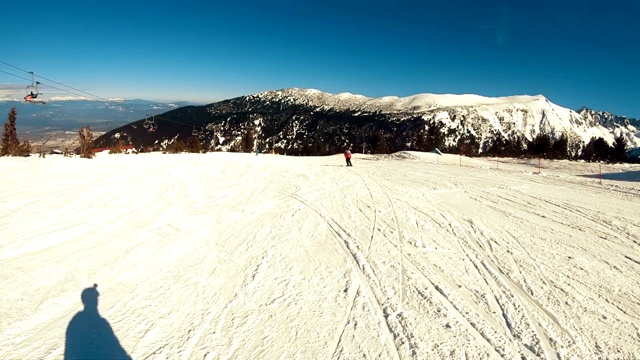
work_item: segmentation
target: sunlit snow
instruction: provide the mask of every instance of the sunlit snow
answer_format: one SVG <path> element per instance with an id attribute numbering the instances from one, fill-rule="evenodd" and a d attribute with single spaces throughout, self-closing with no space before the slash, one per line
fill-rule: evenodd
<path id="1" fill-rule="evenodd" d="M 405 152 L 383 156 L 354 154 L 353 167 L 345 168 L 343 156 L 299 157 L 243 153 L 102 155 L 90 160 L 57 156 L 0 159 L 0 288 L 0 359 L 56 359 L 66 357 L 165 359 L 633 359 L 640 353 L 640 166 L 552 161 L 493 159 L 471 159 L 454 155 Z"/>

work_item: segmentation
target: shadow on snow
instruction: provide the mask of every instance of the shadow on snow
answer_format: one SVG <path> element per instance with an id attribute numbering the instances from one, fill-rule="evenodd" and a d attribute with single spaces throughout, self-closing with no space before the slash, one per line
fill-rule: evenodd
<path id="1" fill-rule="evenodd" d="M 79 359 L 132 359 L 121 345 L 107 320 L 101 317 L 98 311 L 98 300 L 99 294 L 96 283 L 94 286 L 84 289 L 81 294 L 81 298 L 84 305 L 84 310 L 75 314 L 69 324 L 66 331 L 66 338 L 64 360 Z"/>
<path id="2" fill-rule="evenodd" d="M 626 171 L 628 172 L 604 173 L 602 175 L 602 179 L 605 180 L 628 181 L 633 182 L 640 182 L 640 171 Z M 584 177 L 599 179 L 601 175 L 597 174 L 591 174 L 587 175 L 580 175 Z"/>

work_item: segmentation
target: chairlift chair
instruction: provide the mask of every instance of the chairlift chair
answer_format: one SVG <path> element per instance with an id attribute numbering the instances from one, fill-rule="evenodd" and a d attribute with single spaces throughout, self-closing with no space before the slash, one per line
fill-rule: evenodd
<path id="1" fill-rule="evenodd" d="M 150 120 L 147 118 L 145 118 L 145 121 L 143 126 L 149 131 L 147 132 L 152 132 L 156 130 L 158 126 L 156 122 L 155 121 L 155 116 L 152 116 L 152 119 Z"/>
<path id="2" fill-rule="evenodd" d="M 205 134 L 205 128 L 201 127 L 200 126 L 197 130 L 195 126 L 194 126 L 192 131 L 192 135 L 195 136 L 203 137 Z"/>
<path id="3" fill-rule="evenodd" d="M 35 81 L 35 76 L 34 72 L 29 72 L 32 76 L 32 83 L 26 87 L 26 95 L 24 98 L 25 102 L 44 104 L 45 102 L 42 98 L 42 94 L 39 92 L 38 87 L 41 83 L 37 81 Z"/>

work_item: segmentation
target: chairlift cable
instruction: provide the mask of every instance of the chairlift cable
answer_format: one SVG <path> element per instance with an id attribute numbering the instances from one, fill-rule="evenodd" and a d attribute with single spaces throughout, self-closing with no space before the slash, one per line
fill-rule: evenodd
<path id="1" fill-rule="evenodd" d="M 25 70 L 0 60 L 0 63 L 16 69 L 26 73 L 30 74 L 35 77 L 38 77 L 45 80 L 74 90 L 85 95 L 83 95 L 49 85 L 40 83 L 42 85 L 78 96 L 83 96 L 88 95 L 94 98 L 104 101 L 110 101 L 104 98 L 79 89 L 73 87 L 56 81 L 34 73 L 35 72 Z"/>
<path id="2" fill-rule="evenodd" d="M 104 98 L 70 86 L 64 84 L 56 81 L 34 73 L 34 72 L 25 70 L 0 60 L 0 63 L 26 73 L 32 75 L 32 79 L 30 79 L 2 70 L 0 72 L 22 79 L 26 81 L 30 81 L 34 84 L 33 77 L 37 77 L 74 90 L 78 92 L 74 92 L 51 85 L 45 83 L 37 82 L 39 86 L 40 85 L 50 88 L 69 93 L 73 95 L 79 96 L 83 96 L 82 94 L 90 95 L 92 97 L 108 102 L 109 100 Z M 191 124 L 165 118 L 160 116 L 147 114 L 147 116 L 152 116 L 153 119 L 157 118 L 164 121 L 171 122 L 182 125 L 195 127 Z M 158 127 L 154 120 L 147 120 L 149 119 L 145 118 L 145 124 L 153 123 L 154 130 Z M 202 136 L 204 133 L 204 131 L 200 131 L 198 135 Z M 209 130 L 204 127 L 199 128 Z"/>
<path id="3" fill-rule="evenodd" d="M 15 66 L 7 63 L 1 60 L 0 59 L 0 63 L 4 64 L 13 68 L 21 71 L 27 73 L 32 73 L 28 71 Z"/>
<path id="4" fill-rule="evenodd" d="M 158 119 L 163 121 L 170 122 L 186 126 L 191 126 L 195 128 L 195 126 L 191 124 L 186 123 L 170 119 L 156 115 L 147 114 L 147 116 L 151 116 L 154 119 Z M 155 121 L 153 120 L 149 120 L 149 122 L 153 121 L 155 124 Z M 147 119 L 145 119 L 145 122 L 147 122 Z"/>
<path id="5" fill-rule="evenodd" d="M 79 96 L 83 96 L 83 95 L 76 93 L 63 89 L 50 85 L 43 83 L 38 83 L 38 84 L 46 87 L 55 89 L 61 91 L 66 92 L 73 95 Z"/>
<path id="6" fill-rule="evenodd" d="M 107 102 L 109 101 L 108 99 L 98 96 L 82 90 L 78 89 L 75 88 L 61 83 L 47 78 L 43 76 L 39 75 L 36 74 L 35 76 L 46 80 L 54 83 L 60 85 L 64 86 L 79 92 L 83 94 L 85 94 L 97 99 Z M 68 91 L 66 91 L 75 95 L 79 95 Z M 53 87 L 50 85 L 45 85 L 51 87 Z M 66 90 L 61 90 L 64 91 Z"/>
<path id="7" fill-rule="evenodd" d="M 31 81 L 31 79 L 28 79 L 18 75 L 1 70 L 0 71 L 0 72 L 16 77 L 27 81 Z"/>
<path id="8" fill-rule="evenodd" d="M 83 95 L 76 93 L 47 84 L 39 82 L 36 84 L 41 85 L 50 88 L 69 93 L 78 96 L 83 96 Z M 2 70 L 0 70 L 1 73 L 7 74 L 26 81 L 32 81 L 32 79 L 29 79 L 9 72 Z M 32 84 L 35 84 L 36 82 L 32 82 Z"/>
<path id="9" fill-rule="evenodd" d="M 192 126 L 193 128 L 193 125 L 178 121 L 169 119 L 156 115 L 147 114 L 147 117 L 152 117 L 165 121 L 183 125 L 188 126 Z M 51 88 L 61 91 L 73 94 L 74 95 L 81 96 L 80 94 L 71 92 L 67 90 L 43 83 L 39 83 L 39 85 L 40 85 Z M 26 81 L 30 81 L 32 80 L 27 78 L 2 70 L 0 70 L 0 72 L 13 76 Z M 25 71 L 29 74 L 31 72 Z M 5 63 L 1 61 L 0 61 L 0 63 Z M 22 71 L 24 70 L 17 68 Z M 147 119 L 144 120 L 147 121 Z"/>

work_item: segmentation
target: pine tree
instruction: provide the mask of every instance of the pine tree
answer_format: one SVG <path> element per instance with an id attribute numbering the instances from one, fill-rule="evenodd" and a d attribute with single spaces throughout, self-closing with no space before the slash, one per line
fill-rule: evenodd
<path id="1" fill-rule="evenodd" d="M 254 148 L 254 132 L 253 130 L 249 130 L 242 136 L 240 148 L 241 147 L 241 152 L 252 152 Z"/>
<path id="2" fill-rule="evenodd" d="M 616 136 L 613 146 L 612 152 L 612 156 L 611 156 L 613 161 L 624 162 L 627 160 L 626 152 L 627 144 L 626 138 L 621 134 L 617 137 Z"/>
<path id="3" fill-rule="evenodd" d="M 420 130 L 416 133 L 415 148 L 418 151 L 427 151 L 426 146 L 426 131 L 424 130 Z"/>
<path id="4" fill-rule="evenodd" d="M 425 142 L 424 151 L 432 151 L 436 149 L 436 148 L 441 149 L 445 146 L 445 137 L 442 131 L 443 124 L 432 121 L 428 125 L 426 137 Z"/>
<path id="5" fill-rule="evenodd" d="M 593 161 L 595 156 L 595 150 L 594 146 L 596 139 L 595 137 L 592 137 L 589 142 L 585 145 L 581 152 L 581 154 L 580 158 L 586 161 Z"/>
<path id="6" fill-rule="evenodd" d="M 10 155 L 10 130 L 9 123 L 4 123 L 4 128 L 0 150 L 0 156 L 5 156 Z"/>
<path id="7" fill-rule="evenodd" d="M 382 131 L 377 131 L 374 138 L 374 146 L 373 146 L 375 155 L 376 154 L 388 154 L 389 152 L 389 147 L 386 140 L 385 135 Z"/>
<path id="8" fill-rule="evenodd" d="M 497 132 L 494 134 L 494 138 L 491 144 L 486 151 L 486 154 L 490 156 L 505 156 L 506 148 L 506 142 L 504 137 L 501 133 Z"/>
<path id="9" fill-rule="evenodd" d="M 32 150 L 32 146 L 31 146 L 30 142 L 25 140 L 18 146 L 18 150 L 16 152 L 16 156 L 20 156 L 27 157 L 29 156 Z"/>
<path id="10" fill-rule="evenodd" d="M 562 134 L 553 144 L 552 149 L 553 156 L 552 157 L 556 159 L 566 159 L 568 154 L 568 138 L 566 134 Z"/>
<path id="11" fill-rule="evenodd" d="M 610 159 L 611 151 L 612 148 L 609 145 L 604 139 L 600 137 L 600 138 L 596 139 L 594 143 L 595 159 L 599 161 L 606 161 Z"/>
<path id="12" fill-rule="evenodd" d="M 80 156 L 83 158 L 87 158 L 89 159 L 94 157 L 93 149 L 94 149 L 93 139 L 93 135 L 90 126 L 80 128 L 79 132 L 80 148 Z"/>
<path id="13" fill-rule="evenodd" d="M 13 156 L 18 149 L 19 145 L 19 139 L 18 141 L 16 122 L 17 116 L 17 112 L 15 107 L 13 107 L 10 111 L 8 117 L 8 122 L 10 130 L 10 142 L 12 153 Z"/>
<path id="14" fill-rule="evenodd" d="M 85 150 L 85 137 L 83 129 L 85 128 L 80 128 L 79 133 L 79 139 L 80 147 L 79 151 L 80 155 L 84 154 Z"/>
<path id="15" fill-rule="evenodd" d="M 471 157 L 477 156 L 479 152 L 479 145 L 476 136 L 470 132 L 466 132 L 468 133 L 462 135 L 458 140 L 456 146 L 453 150 L 453 152 L 458 152 L 459 154 Z"/>
<path id="16" fill-rule="evenodd" d="M 200 140 L 197 136 L 192 136 L 188 138 L 187 137 L 186 146 L 186 150 L 191 153 L 201 153 L 203 149 L 203 147 Z"/>
<path id="17" fill-rule="evenodd" d="M 187 147 L 186 143 L 182 141 L 179 139 L 175 139 L 168 148 L 167 152 L 171 154 L 176 154 L 181 153 L 184 151 L 186 151 Z"/>
<path id="18" fill-rule="evenodd" d="M 109 154 L 123 154 L 127 153 L 127 150 L 125 142 L 123 140 L 119 140 L 119 141 L 109 148 Z"/>
<path id="19" fill-rule="evenodd" d="M 553 147 L 553 143 L 551 137 L 547 134 L 539 133 L 533 140 L 527 144 L 527 150 L 529 154 L 536 157 L 540 157 L 549 158 L 552 152 Z"/>
<path id="20" fill-rule="evenodd" d="M 604 139 L 600 137 L 598 138 L 593 137 L 584 147 L 582 153 L 581 158 L 587 161 L 599 161 L 610 160 L 612 153 L 612 149 Z"/>
<path id="21" fill-rule="evenodd" d="M 0 149 L 0 156 L 5 156 L 7 155 L 16 156 L 20 150 L 20 146 L 19 141 L 17 135 L 16 123 L 17 115 L 16 107 L 12 107 L 9 113 L 8 119 L 4 126 L 4 130 L 2 138 L 2 143 Z"/>

